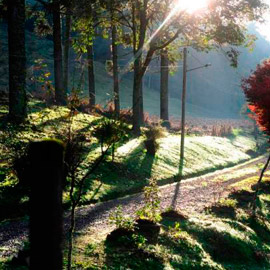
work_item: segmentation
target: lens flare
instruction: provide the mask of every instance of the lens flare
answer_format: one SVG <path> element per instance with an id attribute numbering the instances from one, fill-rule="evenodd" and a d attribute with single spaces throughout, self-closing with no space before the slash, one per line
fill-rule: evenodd
<path id="1" fill-rule="evenodd" d="M 178 9 L 187 11 L 189 13 L 193 13 L 207 7 L 209 0 L 178 0 L 176 4 L 176 5 Z"/>

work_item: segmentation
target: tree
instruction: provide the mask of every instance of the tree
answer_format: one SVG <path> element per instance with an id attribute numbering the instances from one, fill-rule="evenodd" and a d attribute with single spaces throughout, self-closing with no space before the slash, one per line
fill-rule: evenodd
<path id="1" fill-rule="evenodd" d="M 75 1 L 74 16 L 77 18 L 74 22 L 74 28 L 77 34 L 73 39 L 73 47 L 76 53 L 81 56 L 85 53 L 87 53 L 87 62 L 88 80 L 88 84 L 89 100 L 90 110 L 92 110 L 96 103 L 95 75 L 94 64 L 94 41 L 96 33 L 96 28 L 99 24 L 99 19 L 98 15 L 100 12 L 100 8 L 97 1 L 93 0 L 85 0 L 81 1 Z"/>
<path id="2" fill-rule="evenodd" d="M 168 52 L 166 48 L 161 51 L 160 56 L 161 60 L 160 61 L 160 118 L 164 121 L 168 121 L 169 119 L 169 112 L 168 108 L 169 108 L 168 104 L 169 98 L 168 92 L 169 72 L 169 63 Z"/>
<path id="3" fill-rule="evenodd" d="M 60 5 L 60 0 L 53 0 L 52 4 L 53 22 L 53 32 L 54 54 L 54 66 L 55 88 L 55 100 L 58 105 L 65 105 L 66 103 L 66 96 L 63 81 L 63 65 L 62 44 L 61 26 Z"/>
<path id="4" fill-rule="evenodd" d="M 257 66 L 256 70 L 247 78 L 242 80 L 242 88 L 246 96 L 247 100 L 249 104 L 249 108 L 253 114 L 251 115 L 254 119 L 262 131 L 269 137 L 270 135 L 270 109 L 269 111 L 270 105 L 270 59 L 267 59 Z M 254 198 L 253 209 L 253 213 L 255 216 L 256 208 L 256 201 L 258 194 L 260 185 L 263 178 L 264 173 L 268 166 L 270 162 L 270 155 L 262 171 L 256 187 L 256 190 Z"/>
<path id="5" fill-rule="evenodd" d="M 27 115 L 27 103 L 25 86 L 26 74 L 26 65 L 25 42 L 25 0 L 9 0 L 8 3 L 8 37 L 9 59 L 9 116 L 11 121 L 15 123 L 22 123 Z"/>
<path id="6" fill-rule="evenodd" d="M 111 36 L 112 44 L 111 42 L 112 50 L 113 72 L 113 82 L 114 88 L 113 86 L 114 92 L 114 101 L 115 111 L 116 117 L 119 117 L 120 113 L 120 109 L 119 90 L 119 86 L 118 57 L 117 37 L 117 18 L 116 14 L 115 9 L 116 8 L 118 3 L 114 0 L 111 0 L 110 12 L 111 18 Z"/>
<path id="7" fill-rule="evenodd" d="M 236 46 L 244 44 L 246 40 L 245 31 L 245 25 L 247 21 L 259 19 L 265 7 L 261 0 L 240 0 L 229 0 L 227 1 L 213 0 L 207 10 L 192 14 L 176 9 L 177 5 L 174 0 L 168 1 L 160 0 L 156 1 L 148 0 L 131 0 L 123 12 L 123 24 L 130 29 L 130 33 L 131 45 L 133 49 L 134 61 L 133 103 L 133 129 L 136 134 L 140 134 L 141 116 L 143 113 L 141 109 L 143 101 L 141 83 L 146 70 L 155 52 L 164 48 L 179 38 L 184 46 L 192 46 L 205 49 L 216 48 L 227 43 L 228 55 L 233 61 L 237 58 L 237 54 L 234 48 L 229 48 L 228 45 Z M 164 12 L 167 11 L 167 5 L 171 11 L 164 21 Z"/>
<path id="8" fill-rule="evenodd" d="M 65 25 L 64 46 L 64 59 L 63 66 L 64 64 L 63 75 L 63 87 L 65 92 L 67 93 L 69 88 L 69 68 L 70 48 L 70 44 L 71 44 L 70 40 L 72 21 L 72 14 L 73 0 L 67 0 L 66 2 L 66 6 Z"/>

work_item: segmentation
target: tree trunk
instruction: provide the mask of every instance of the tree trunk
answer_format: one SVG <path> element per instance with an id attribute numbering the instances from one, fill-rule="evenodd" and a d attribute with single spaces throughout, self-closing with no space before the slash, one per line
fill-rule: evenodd
<path id="1" fill-rule="evenodd" d="M 141 83 L 140 70 L 140 66 L 141 58 L 139 57 L 135 59 L 134 64 L 134 71 L 133 90 L 133 131 L 135 134 L 136 135 L 140 135 L 141 117 Z"/>
<path id="2" fill-rule="evenodd" d="M 114 92 L 114 99 L 115 111 L 116 117 L 119 117 L 120 113 L 120 108 L 119 91 L 119 85 L 118 62 L 118 52 L 117 48 L 116 39 L 117 31 L 115 26 L 113 24 L 112 26 L 112 51 L 113 69 L 113 74 Z"/>
<path id="3" fill-rule="evenodd" d="M 90 110 L 92 110 L 96 103 L 95 98 L 96 93 L 95 92 L 95 82 L 94 65 L 94 60 L 93 45 L 89 45 L 87 49 L 88 65 L 88 80 L 89 96 L 89 100 Z"/>
<path id="4" fill-rule="evenodd" d="M 254 128 L 253 133 L 254 135 L 254 139 L 256 143 L 256 148 L 258 151 L 259 146 L 258 139 L 258 128 L 255 120 L 254 123 Z"/>
<path id="5" fill-rule="evenodd" d="M 8 0 L 8 37 L 9 59 L 9 116 L 11 121 L 15 123 L 22 123 L 27 115 L 27 104 L 25 87 L 26 69 L 25 41 L 25 0 Z"/>
<path id="6" fill-rule="evenodd" d="M 143 125 L 144 123 L 144 110 L 143 95 L 143 77 L 141 78 L 140 87 L 140 125 Z"/>
<path id="7" fill-rule="evenodd" d="M 261 172 L 260 177 L 257 183 L 256 190 L 254 196 L 254 198 L 252 208 L 253 212 L 253 216 L 255 216 L 256 212 L 256 203 L 259 191 L 260 185 L 262 181 L 264 174 L 264 173 L 266 170 L 270 162 L 270 154 L 268 158 L 268 159 L 264 167 Z"/>
<path id="8" fill-rule="evenodd" d="M 168 100 L 168 87 L 169 73 L 169 69 L 168 64 L 169 66 L 168 54 L 167 50 L 165 50 L 161 52 L 161 64 L 160 62 L 161 67 L 160 72 L 161 72 L 160 77 L 160 118 L 164 121 L 168 121 L 169 119 Z"/>
<path id="9" fill-rule="evenodd" d="M 64 52 L 64 80 L 63 85 L 65 93 L 68 93 L 69 91 L 69 64 L 70 46 L 70 41 L 71 23 L 71 10 L 69 4 L 67 7 L 67 11 L 65 27 L 65 33 Z"/>
<path id="10" fill-rule="evenodd" d="M 147 28 L 147 1 L 140 2 L 139 0 L 133 2 L 132 9 L 132 14 L 133 36 L 133 43 L 134 65 L 134 69 L 133 92 L 133 130 L 136 135 L 140 135 L 140 127 L 143 121 L 143 103 L 142 90 L 143 92 L 142 85 L 142 79 L 146 69 L 142 63 L 142 51 L 145 43 L 145 39 Z M 138 14 L 139 23 L 139 27 L 137 27 L 136 14 Z M 138 40 L 136 39 L 138 34 Z"/>
<path id="11" fill-rule="evenodd" d="M 60 4 L 59 0 L 53 0 L 53 31 L 54 53 L 54 66 L 55 94 L 55 98 L 56 104 L 61 105 L 65 105 L 66 103 L 66 97 L 63 82 L 63 74 L 62 57 L 62 53 L 61 32 L 61 27 L 60 8 Z"/>

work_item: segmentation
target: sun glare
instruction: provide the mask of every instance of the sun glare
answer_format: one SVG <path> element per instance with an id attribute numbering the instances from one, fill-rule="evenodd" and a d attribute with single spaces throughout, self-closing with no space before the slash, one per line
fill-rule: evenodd
<path id="1" fill-rule="evenodd" d="M 177 3 L 177 9 L 185 10 L 186 11 L 190 13 L 193 13 L 199 10 L 207 7 L 209 0 L 178 0 Z"/>

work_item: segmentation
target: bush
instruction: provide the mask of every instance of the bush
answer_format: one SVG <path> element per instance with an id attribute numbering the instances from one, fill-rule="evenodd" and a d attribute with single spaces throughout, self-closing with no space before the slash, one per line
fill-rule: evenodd
<path id="1" fill-rule="evenodd" d="M 112 157 L 114 160 L 114 155 L 115 147 L 118 142 L 127 138 L 127 135 L 128 129 L 124 123 L 123 122 L 110 119 L 106 118 L 103 118 L 100 122 L 95 128 L 94 133 L 93 131 L 93 136 L 97 138 L 97 139 L 100 144 L 102 153 L 104 152 L 103 148 L 105 144 L 108 148 L 112 148 Z"/>
<path id="2" fill-rule="evenodd" d="M 160 221 L 161 220 L 160 209 L 160 204 L 159 189 L 157 183 L 155 179 L 151 179 L 149 183 L 149 185 L 144 188 L 144 206 L 136 212 L 138 219 L 145 219 L 151 221 L 155 223 Z"/>
<path id="3" fill-rule="evenodd" d="M 151 155 L 155 155 L 159 147 L 159 142 L 158 144 L 157 140 L 165 136 L 165 132 L 164 128 L 159 125 L 155 125 L 157 126 L 150 126 L 146 132 L 145 130 L 145 135 L 146 139 L 144 142 L 145 148 L 147 149 L 147 153 Z"/>

